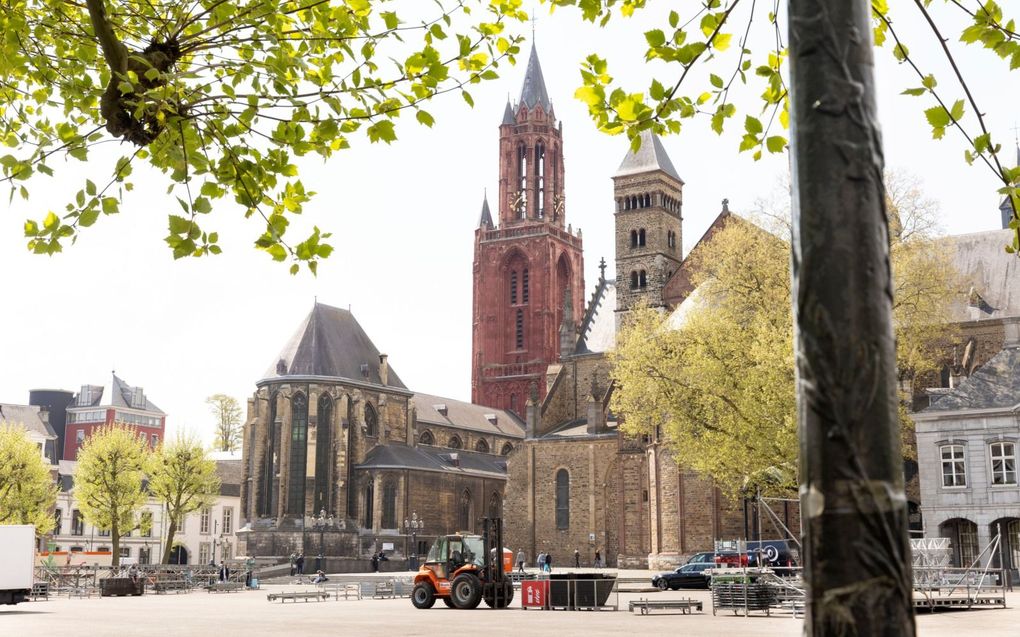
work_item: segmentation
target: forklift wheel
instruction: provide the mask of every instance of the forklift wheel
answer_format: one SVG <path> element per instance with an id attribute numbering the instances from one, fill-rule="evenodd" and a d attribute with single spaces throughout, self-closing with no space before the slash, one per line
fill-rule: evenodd
<path id="1" fill-rule="evenodd" d="M 415 607 L 419 609 L 428 609 L 433 607 L 436 598 L 434 590 L 432 586 L 429 582 L 421 582 L 414 587 L 412 594 L 412 602 Z"/>
<path id="2" fill-rule="evenodd" d="M 461 573 L 452 581 L 450 598 L 451 597 L 454 605 L 459 609 L 474 609 L 479 605 L 482 595 L 482 586 L 478 577 L 471 573 Z"/>
<path id="3" fill-rule="evenodd" d="M 443 602 L 448 608 L 456 608 L 453 603 L 452 599 L 449 596 L 440 598 Z"/>
<path id="4" fill-rule="evenodd" d="M 498 606 L 493 594 L 494 586 L 486 586 L 486 591 L 484 597 L 485 603 L 491 608 L 508 608 L 513 600 L 514 594 L 513 585 L 509 582 L 505 582 L 503 586 L 503 591 Z"/>

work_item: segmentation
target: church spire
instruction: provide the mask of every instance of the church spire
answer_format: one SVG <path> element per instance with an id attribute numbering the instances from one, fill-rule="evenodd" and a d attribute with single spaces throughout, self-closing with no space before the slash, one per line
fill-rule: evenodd
<path id="1" fill-rule="evenodd" d="M 478 227 L 484 229 L 493 229 L 494 225 L 487 199 L 487 193 L 483 197 L 483 202 Z"/>
<path id="2" fill-rule="evenodd" d="M 516 124 L 516 119 L 508 96 L 502 120 L 501 125 L 512 125 Z"/>
<path id="3" fill-rule="evenodd" d="M 529 109 L 533 109 L 540 104 L 547 114 L 551 113 L 552 107 L 545 84 L 535 44 L 533 43 L 521 92 L 518 107 L 525 106 Z"/>

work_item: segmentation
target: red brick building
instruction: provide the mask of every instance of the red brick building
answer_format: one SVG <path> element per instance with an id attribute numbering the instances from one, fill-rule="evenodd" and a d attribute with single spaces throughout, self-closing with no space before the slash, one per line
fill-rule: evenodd
<path id="1" fill-rule="evenodd" d="M 155 448 L 164 437 L 166 414 L 150 401 L 141 387 L 131 387 L 114 373 L 109 391 L 102 386 L 84 385 L 66 409 L 67 415 L 64 443 L 61 459 L 71 461 L 76 460 L 78 450 L 87 438 L 98 427 L 116 422 L 136 427 L 140 435 L 144 435 L 151 447 Z"/>
<path id="2" fill-rule="evenodd" d="M 533 47 L 518 103 L 513 107 L 508 100 L 499 131 L 499 172 L 498 227 L 493 221 L 488 202 L 484 200 L 475 238 L 473 275 L 472 356 L 472 402 L 523 414 L 525 403 L 534 388 L 540 400 L 546 394 L 546 369 L 559 358 L 563 344 L 572 349 L 583 306 L 584 284 L 581 234 L 566 223 L 562 129 L 547 93 L 537 53 Z"/>

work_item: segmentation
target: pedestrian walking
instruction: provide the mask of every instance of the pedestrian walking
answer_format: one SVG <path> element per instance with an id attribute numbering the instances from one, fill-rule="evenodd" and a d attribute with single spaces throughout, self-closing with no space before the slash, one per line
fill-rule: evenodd
<path id="1" fill-rule="evenodd" d="M 598 548 L 595 553 L 594 560 L 594 566 L 597 568 L 602 568 L 602 563 L 601 552 Z"/>
<path id="2" fill-rule="evenodd" d="M 575 568 L 580 568 L 580 555 L 579 550 L 575 547 L 574 554 Z"/>
<path id="3" fill-rule="evenodd" d="M 539 553 L 536 559 L 537 561 L 537 566 L 540 571 L 543 572 L 545 571 L 545 551 Z"/>
<path id="4" fill-rule="evenodd" d="M 305 559 L 303 551 L 299 552 L 296 562 L 297 571 L 299 575 L 304 575 L 304 565 Z"/>
<path id="5" fill-rule="evenodd" d="M 229 579 L 230 570 L 222 559 L 219 566 L 218 578 L 220 582 L 227 582 Z"/>
<path id="6" fill-rule="evenodd" d="M 524 565 L 525 563 L 525 555 L 523 549 L 519 549 L 517 556 L 517 571 L 521 573 L 525 573 Z"/>
<path id="7" fill-rule="evenodd" d="M 250 589 L 252 586 L 252 579 L 255 566 L 255 560 L 253 556 L 248 556 L 245 561 L 245 586 Z"/>
<path id="8" fill-rule="evenodd" d="M 545 567 L 546 572 L 551 573 L 552 565 L 552 557 L 550 552 L 545 555 L 545 563 L 546 569 Z"/>

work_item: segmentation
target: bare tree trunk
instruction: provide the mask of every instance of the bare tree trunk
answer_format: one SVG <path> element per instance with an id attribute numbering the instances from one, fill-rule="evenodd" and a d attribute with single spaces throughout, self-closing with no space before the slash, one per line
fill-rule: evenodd
<path id="1" fill-rule="evenodd" d="M 112 557 L 111 566 L 115 568 L 119 567 L 120 561 L 120 553 L 119 549 L 120 545 L 120 530 L 117 521 L 117 515 L 112 515 L 113 520 L 110 528 L 111 535 Z"/>
<path id="2" fill-rule="evenodd" d="M 889 242 L 884 193 L 882 148 L 875 104 L 869 0 L 790 0 L 793 220 L 792 267 L 795 307 L 800 461 L 805 573 L 808 595 L 805 633 L 809 635 L 914 635 L 909 541 L 897 405 Z"/>
<path id="3" fill-rule="evenodd" d="M 176 517 L 172 517 L 168 529 L 166 541 L 163 554 L 161 561 L 162 564 L 169 564 L 170 559 L 173 546 L 173 541 L 177 528 Z"/>

